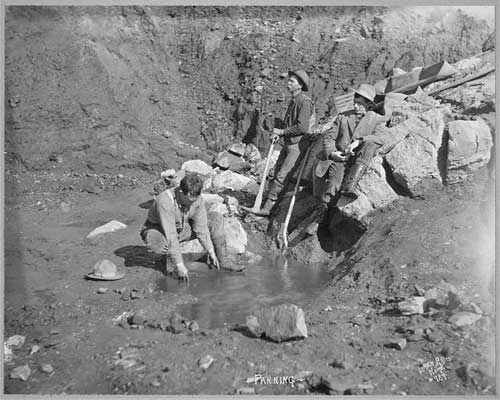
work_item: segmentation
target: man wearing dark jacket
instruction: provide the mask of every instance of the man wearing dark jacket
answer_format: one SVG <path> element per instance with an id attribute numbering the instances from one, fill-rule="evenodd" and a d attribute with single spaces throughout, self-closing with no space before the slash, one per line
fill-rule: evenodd
<path id="1" fill-rule="evenodd" d="M 306 135 L 308 132 L 310 119 L 314 109 L 313 102 L 304 92 L 308 91 L 309 87 L 309 77 L 305 71 L 301 70 L 289 71 L 287 87 L 292 96 L 283 120 L 283 128 L 273 128 L 273 136 L 284 138 L 284 144 L 276 163 L 274 176 L 270 184 L 266 200 L 261 210 L 261 214 L 268 215 L 288 183 L 300 163 L 301 157 L 309 144 Z"/>
<path id="2" fill-rule="evenodd" d="M 374 100 L 376 92 L 373 86 L 363 83 L 358 90 L 354 90 L 354 102 L 350 110 L 344 113 L 339 113 L 335 125 L 323 135 L 323 151 L 319 153 L 315 165 L 314 178 L 317 182 L 321 177 L 325 180 L 321 197 L 322 202 L 318 208 L 318 212 L 314 222 L 308 228 L 308 233 L 312 234 L 316 232 L 319 222 L 323 217 L 332 201 L 337 198 L 338 194 L 345 199 L 356 198 L 356 188 L 358 182 L 370 163 L 379 145 L 377 136 L 372 134 L 377 125 L 385 122 L 387 118 L 370 110 L 374 105 Z M 352 162 L 347 162 L 350 157 Z M 348 164 L 347 173 L 345 173 Z"/>

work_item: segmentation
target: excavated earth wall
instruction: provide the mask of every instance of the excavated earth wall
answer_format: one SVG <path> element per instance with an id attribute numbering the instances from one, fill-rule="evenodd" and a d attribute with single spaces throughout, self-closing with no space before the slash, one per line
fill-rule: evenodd
<path id="1" fill-rule="evenodd" d="M 256 140 L 256 110 L 281 116 L 286 106 L 287 96 L 283 75 L 291 68 L 302 68 L 310 72 L 313 81 L 311 93 L 321 118 L 333 112 L 333 97 L 350 87 L 384 78 L 396 67 L 407 70 L 446 59 L 449 63 L 479 53 L 492 30 L 490 25 L 456 10 L 445 13 L 430 9 L 410 11 L 396 8 L 356 7 L 67 7 L 8 6 L 6 10 L 5 83 L 6 90 L 5 147 L 7 168 L 46 170 L 56 161 L 69 170 L 87 169 L 98 172 L 113 172 L 129 168 L 153 171 L 179 167 L 183 160 L 196 157 L 210 161 L 214 153 L 236 139 Z"/>

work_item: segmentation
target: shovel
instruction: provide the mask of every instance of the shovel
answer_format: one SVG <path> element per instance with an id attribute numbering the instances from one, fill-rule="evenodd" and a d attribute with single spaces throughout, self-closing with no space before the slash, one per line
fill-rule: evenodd
<path id="1" fill-rule="evenodd" d="M 244 207 L 246 206 L 241 206 L 242 209 L 246 211 L 257 215 L 261 214 L 261 208 L 266 181 L 270 165 L 271 157 L 273 153 L 274 145 L 279 138 L 276 136 L 272 138 L 268 153 L 264 170 L 261 179 L 261 181 L 258 193 L 255 199 L 254 204 L 252 208 Z"/>
<path id="2" fill-rule="evenodd" d="M 309 155 L 312 146 L 309 146 L 306 152 L 303 160 L 300 167 L 299 172 L 290 203 L 286 217 L 282 227 L 278 235 L 278 241 L 280 245 L 281 249 L 281 254 L 284 255 L 286 254 L 288 247 L 288 232 L 287 234 L 288 227 L 298 191 L 299 191 L 300 183 Z"/>

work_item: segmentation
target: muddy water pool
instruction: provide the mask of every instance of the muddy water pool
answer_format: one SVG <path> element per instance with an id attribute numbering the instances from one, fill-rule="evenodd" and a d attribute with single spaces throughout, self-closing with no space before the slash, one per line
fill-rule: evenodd
<path id="1" fill-rule="evenodd" d="M 165 277 L 157 281 L 160 291 L 189 295 L 194 297 L 198 301 L 179 306 L 177 310 L 182 316 L 191 320 L 196 320 L 202 328 L 216 328 L 244 324 L 247 316 L 255 309 L 264 306 L 276 305 L 283 303 L 291 303 L 304 307 L 318 296 L 328 283 L 330 279 L 326 264 L 311 264 L 307 265 L 289 260 L 285 263 L 282 258 L 270 257 L 265 257 L 257 264 L 249 265 L 244 273 L 221 272 L 209 269 L 203 262 L 191 262 L 186 265 L 190 272 L 190 281 L 188 285 L 170 277 Z"/>

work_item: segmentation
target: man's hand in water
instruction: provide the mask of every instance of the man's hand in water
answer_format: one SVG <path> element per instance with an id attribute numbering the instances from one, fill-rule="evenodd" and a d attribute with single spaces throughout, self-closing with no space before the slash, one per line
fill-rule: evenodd
<path id="1" fill-rule="evenodd" d="M 178 264 L 177 265 L 177 278 L 180 280 L 185 280 L 187 283 L 189 280 L 189 276 L 188 271 L 184 264 L 182 263 Z"/>

